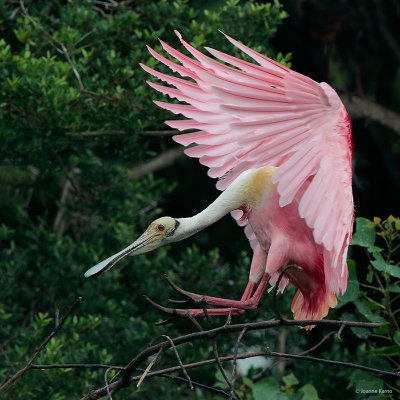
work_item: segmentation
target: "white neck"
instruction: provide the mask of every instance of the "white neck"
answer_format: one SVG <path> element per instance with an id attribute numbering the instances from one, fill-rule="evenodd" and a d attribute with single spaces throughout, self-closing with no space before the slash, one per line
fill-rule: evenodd
<path id="1" fill-rule="evenodd" d="M 179 226 L 171 239 L 174 241 L 179 241 L 191 236 L 211 225 L 230 212 L 241 207 L 247 203 L 247 186 L 246 184 L 251 170 L 249 170 L 239 176 L 217 199 L 201 212 L 189 218 L 178 218 Z"/>

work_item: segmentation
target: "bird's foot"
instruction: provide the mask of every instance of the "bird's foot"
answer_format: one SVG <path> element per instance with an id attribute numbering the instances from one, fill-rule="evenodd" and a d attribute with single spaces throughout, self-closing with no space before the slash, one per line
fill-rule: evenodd
<path id="1" fill-rule="evenodd" d="M 194 322 L 194 318 L 199 317 L 205 317 L 208 319 L 212 316 L 227 316 L 238 315 L 243 314 L 246 310 L 232 307 L 207 309 L 206 307 L 201 308 L 197 308 L 179 309 L 167 307 L 161 305 L 155 302 L 147 296 L 144 296 L 151 306 L 152 306 L 158 310 L 169 315 L 169 317 L 165 320 L 157 323 L 157 325 L 162 325 L 174 322 L 182 318 L 186 318 Z"/>
<path id="2" fill-rule="evenodd" d="M 259 299 L 250 298 L 239 300 L 233 300 L 229 299 L 196 294 L 185 290 L 176 285 L 172 280 L 166 277 L 168 283 L 175 291 L 184 296 L 187 297 L 187 300 L 169 300 L 173 303 L 184 304 L 194 304 L 194 307 L 203 309 L 207 306 L 214 306 L 223 307 L 227 309 L 234 309 L 251 310 L 257 308 L 258 303 Z"/>
<path id="3" fill-rule="evenodd" d="M 149 304 L 156 309 L 164 313 L 169 314 L 169 316 L 166 320 L 156 323 L 156 325 L 164 325 L 170 323 L 172 323 L 181 318 L 186 316 L 182 314 L 181 310 L 176 310 L 175 308 L 165 307 L 157 303 L 147 296 L 145 295 L 144 297 Z"/>
<path id="4" fill-rule="evenodd" d="M 186 304 L 191 302 L 193 303 L 197 306 L 205 306 L 207 303 L 206 296 L 193 293 L 185 290 L 181 288 L 177 285 L 168 277 L 166 277 L 166 279 L 168 283 L 175 291 L 184 296 L 188 298 L 187 300 L 170 300 L 171 303 Z"/>

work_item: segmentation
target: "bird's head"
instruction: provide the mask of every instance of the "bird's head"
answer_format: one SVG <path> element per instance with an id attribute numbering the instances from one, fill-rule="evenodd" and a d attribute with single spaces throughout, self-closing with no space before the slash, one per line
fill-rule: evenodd
<path id="1" fill-rule="evenodd" d="M 151 223 L 143 234 L 133 243 L 118 253 L 104 260 L 88 270 L 85 274 L 85 277 L 94 277 L 108 270 L 125 256 L 129 255 L 133 256 L 145 253 L 153 250 L 163 245 L 177 240 L 175 236 L 176 231 L 179 225 L 179 220 L 167 216 L 166 217 L 162 217 L 155 220 Z"/>

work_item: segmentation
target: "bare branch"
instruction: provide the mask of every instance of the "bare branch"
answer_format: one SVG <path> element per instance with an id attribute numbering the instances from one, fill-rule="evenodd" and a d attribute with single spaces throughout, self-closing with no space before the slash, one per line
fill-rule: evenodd
<path id="1" fill-rule="evenodd" d="M 335 331 L 331 331 L 320 340 L 317 344 L 306 350 L 298 354 L 300 355 L 304 355 L 311 352 L 315 351 L 318 348 L 331 336 L 336 333 Z M 340 329 L 342 329 L 343 325 L 342 326 Z"/>
<path id="2" fill-rule="evenodd" d="M 129 173 L 129 177 L 137 179 L 143 177 L 152 172 L 160 170 L 167 167 L 172 164 L 178 159 L 182 157 L 184 153 L 183 152 L 184 149 L 180 146 L 176 146 L 166 151 L 153 159 L 149 162 L 145 164 L 137 166 L 131 169 Z"/>
<path id="3" fill-rule="evenodd" d="M 96 130 L 94 131 L 73 132 L 71 132 L 67 133 L 68 136 L 81 137 L 104 136 L 105 135 L 125 135 L 129 132 L 121 130 Z"/>
<path id="4" fill-rule="evenodd" d="M 280 326 L 305 326 L 312 325 L 339 329 L 343 325 L 347 327 L 355 327 L 376 328 L 382 325 L 378 323 L 358 322 L 350 321 L 328 320 L 270 320 L 244 324 L 225 325 L 206 331 L 201 331 L 192 333 L 172 339 L 175 346 L 194 341 L 207 338 L 211 339 L 223 334 L 238 332 L 242 331 L 246 327 L 247 331 L 267 329 Z M 132 374 L 148 357 L 155 354 L 159 351 L 164 351 L 171 347 L 170 342 L 166 341 L 155 345 L 150 346 L 137 355 L 126 365 L 121 379 L 109 385 L 109 388 L 115 393 L 121 389 L 129 386 L 133 382 Z M 95 390 L 86 395 L 82 400 L 95 400 L 107 395 L 107 390 L 104 386 L 103 388 Z M 386 371 L 375 370 L 370 372 L 393 375 L 394 373 Z M 213 362 L 224 361 L 223 357 L 215 357 Z M 349 363 L 349 367 L 357 369 L 357 365 Z M 152 376 L 153 373 L 149 373 L 148 377 Z M 346 364 L 337 364 L 342 366 Z M 366 367 L 361 366 L 364 370 Z M 234 359 L 232 355 L 230 359 Z M 330 362 L 335 364 L 335 361 Z"/>
<path id="5" fill-rule="evenodd" d="M 347 94 L 341 94 L 341 98 L 351 118 L 354 119 L 365 118 L 377 122 L 386 127 L 392 130 L 397 134 L 400 135 L 400 114 L 399 114 L 371 101 L 367 99 Z"/>
<path id="6" fill-rule="evenodd" d="M 0 387 L 0 393 L 5 390 L 11 385 L 19 378 L 29 369 L 30 369 L 33 362 L 46 347 L 53 337 L 55 337 L 62 328 L 65 323 L 77 305 L 81 302 L 82 298 L 79 296 L 75 301 L 70 308 L 67 313 L 61 321 L 50 334 L 35 351 L 26 364 L 23 368 L 18 371 L 6 382 Z"/>
<path id="7" fill-rule="evenodd" d="M 111 400 L 112 400 L 112 390 L 111 392 L 109 388 L 108 375 L 110 371 L 114 369 L 111 367 L 107 369 L 104 374 L 104 379 L 107 391 L 108 399 Z"/>
<path id="8" fill-rule="evenodd" d="M 281 357 L 285 358 L 301 360 L 317 362 L 327 364 L 338 366 L 342 366 L 351 368 L 358 369 L 386 376 L 392 376 L 400 379 L 400 373 L 388 371 L 381 370 L 360 365 L 348 362 L 344 362 L 324 359 L 308 356 L 293 354 L 282 353 L 274 352 L 267 350 L 266 355 L 274 357 Z"/>
<path id="9" fill-rule="evenodd" d="M 222 366 L 222 365 L 218 350 L 216 337 L 214 336 L 212 339 L 213 350 L 216 362 L 221 373 L 230 390 L 229 395 L 229 400 L 231 400 L 233 395 L 234 395 L 237 400 L 241 400 L 241 399 L 229 380 Z"/>
<path id="10" fill-rule="evenodd" d="M 150 136 L 168 136 L 166 137 L 172 136 L 178 134 L 182 133 L 181 132 L 177 130 L 148 130 L 150 131 L 145 131 L 146 134 Z"/>
<path id="11" fill-rule="evenodd" d="M 161 353 L 161 349 L 162 351 L 161 347 L 160 349 L 153 359 L 151 361 L 147 367 L 146 368 L 139 380 L 137 384 L 138 389 L 139 388 L 142 382 L 145 378 L 156 361 Z"/>
<path id="12" fill-rule="evenodd" d="M 237 339 L 234 350 L 232 368 L 232 376 L 230 384 L 231 389 L 229 395 L 229 399 L 232 399 L 235 381 L 236 373 L 238 349 L 239 349 L 239 345 L 243 337 L 247 330 L 247 327 L 244 327 Z"/>
<path id="13" fill-rule="evenodd" d="M 36 20 L 31 17 L 26 8 L 24 4 L 23 0 L 20 0 L 21 9 L 24 15 L 28 20 L 32 22 L 32 24 L 42 32 L 49 42 L 56 50 L 64 55 L 74 74 L 78 81 L 79 86 L 81 90 L 85 90 L 79 73 L 75 65 L 72 60 L 70 55 L 65 45 L 61 42 L 57 40 L 42 27 Z"/>
<path id="14" fill-rule="evenodd" d="M 162 335 L 152 341 L 152 344 L 159 339 L 159 338 L 164 337 L 168 340 L 170 344 L 173 349 L 179 365 L 188 383 L 190 389 L 193 390 L 194 390 L 194 388 L 191 379 L 186 370 L 183 364 L 178 351 L 172 339 L 167 335 Z"/>

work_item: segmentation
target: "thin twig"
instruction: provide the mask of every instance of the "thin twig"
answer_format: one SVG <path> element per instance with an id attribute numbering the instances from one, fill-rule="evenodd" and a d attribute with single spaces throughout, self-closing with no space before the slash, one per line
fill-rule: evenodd
<path id="1" fill-rule="evenodd" d="M 171 136 L 182 133 L 180 132 L 182 131 L 174 130 L 149 130 L 144 132 L 150 136 Z"/>
<path id="2" fill-rule="evenodd" d="M 242 331 L 238 337 L 237 341 L 236 341 L 234 350 L 232 366 L 232 374 L 231 381 L 230 386 L 231 384 L 231 389 L 229 395 L 229 400 L 231 400 L 233 395 L 233 390 L 235 382 L 236 373 L 237 361 L 237 357 L 238 353 L 239 345 L 243 337 L 247 330 L 247 327 L 244 327 Z"/>
<path id="3" fill-rule="evenodd" d="M 198 382 L 192 381 L 191 381 L 193 385 L 199 387 L 199 388 L 208 390 L 224 396 L 224 397 L 228 397 L 228 393 L 220 389 L 215 388 Z M 168 375 L 164 373 L 159 373 L 155 375 L 153 374 L 150 376 L 146 376 L 149 377 L 159 377 L 166 378 L 171 380 L 175 380 L 181 382 L 187 383 L 187 379 L 183 377 L 175 376 Z M 180 369 L 180 366 L 177 367 Z"/>
<path id="4" fill-rule="evenodd" d="M 112 400 L 112 392 L 109 387 L 108 378 L 108 374 L 113 368 L 111 367 L 107 369 L 104 374 L 104 378 L 107 391 L 108 399 L 111 400 Z"/>
<path id="5" fill-rule="evenodd" d="M 317 346 L 320 346 L 334 331 L 327 335 L 316 345 L 302 353 L 298 354 L 290 354 L 274 352 L 267 350 L 255 352 L 239 354 L 235 357 L 235 355 L 223 356 L 219 356 L 218 360 L 215 358 L 187 364 L 184 365 L 185 369 L 196 368 L 220 362 L 232 361 L 234 358 L 239 359 L 243 359 L 262 356 L 268 356 L 314 361 L 339 366 L 365 370 L 369 372 L 392 376 L 400 377 L 400 374 L 393 372 L 374 369 L 356 364 L 303 356 L 305 353 L 315 350 Z M 123 370 L 123 367 L 98 364 L 55 364 L 53 365 L 32 365 L 32 369 L 74 368 L 99 368 L 106 369 Z M 151 372 L 146 375 L 146 379 L 157 377 L 165 377 L 171 379 L 178 380 L 182 382 L 188 382 L 185 378 L 169 376 L 165 374 L 180 371 L 182 366 L 177 365 L 175 366 Z M 84 399 L 97 399 L 107 394 L 106 390 L 102 395 L 99 389 L 84 397 Z M 201 388 L 217 391 L 217 389 L 211 388 L 196 382 L 192 381 L 193 386 L 197 386 Z M 141 379 L 143 374 L 131 377 L 128 382 L 132 383 Z M 116 381 L 113 388 L 114 392 L 119 388 Z M 219 393 L 229 397 L 226 392 L 222 391 Z M 143 369 L 137 369 L 143 371 Z"/>
<path id="6" fill-rule="evenodd" d="M 196 318 L 189 313 L 188 312 L 188 317 L 189 319 L 193 324 L 199 331 L 204 331 L 204 330 L 200 324 L 196 319 Z"/>
<path id="7" fill-rule="evenodd" d="M 295 354 L 281 353 L 270 351 L 267 348 L 266 355 L 275 357 L 279 357 L 293 359 L 317 362 L 327 364 L 338 366 L 343 366 L 351 368 L 363 370 L 369 372 L 386 376 L 392 376 L 400 379 L 400 374 L 395 372 L 381 370 L 360 365 L 348 362 L 344 362 L 325 359 L 318 358 L 316 357 L 306 356 Z"/>
<path id="8" fill-rule="evenodd" d="M 276 352 L 272 352 L 269 350 L 238 354 L 236 359 L 245 359 L 263 356 L 269 356 L 295 359 L 313 361 L 339 366 L 365 370 L 371 372 L 382 375 L 400 377 L 400 373 L 375 369 L 352 363 L 339 361 L 329 360 L 314 357 L 304 356 L 304 353 L 315 350 L 312 348 L 304 352 L 297 354 L 292 354 Z M 31 369 L 41 370 L 50 369 L 70 368 L 105 369 L 123 370 L 124 367 L 99 364 L 55 364 L 51 365 L 32 365 Z M 181 366 L 177 365 L 175 366 L 147 373 L 146 379 L 156 377 L 164 374 L 176 372 L 181 370 Z M 185 369 L 190 369 L 210 365 L 217 363 L 217 359 L 213 358 L 184 365 Z M 219 356 L 219 362 L 225 362 L 231 361 L 234 359 L 234 355 L 229 355 L 227 356 Z M 129 378 L 131 383 L 139 381 L 143 374 Z M 143 371 L 143 369 L 137 369 Z"/>
<path id="9" fill-rule="evenodd" d="M 156 341 L 161 337 L 165 337 L 169 342 L 174 351 L 175 354 L 179 365 L 180 365 L 182 371 L 188 382 L 189 388 L 192 390 L 194 390 L 193 383 L 192 385 L 191 379 L 186 370 L 183 364 L 178 351 L 172 339 L 167 335 L 161 335 L 153 341 L 152 344 Z"/>
<path id="10" fill-rule="evenodd" d="M 345 325 L 341 325 L 338 331 L 337 336 L 338 334 L 338 339 L 341 339 L 341 334 L 344 329 Z"/>
<path id="11" fill-rule="evenodd" d="M 241 400 L 241 399 L 232 385 L 225 372 L 222 365 L 218 350 L 216 337 L 213 337 L 212 339 L 213 351 L 216 362 L 221 373 L 230 390 L 229 394 L 229 398 L 231 399 L 233 394 L 237 400 Z"/>
<path id="12" fill-rule="evenodd" d="M 32 24 L 42 32 L 48 40 L 51 45 L 59 52 L 60 52 L 64 55 L 74 74 L 78 81 L 79 86 L 81 90 L 85 90 L 79 73 L 75 65 L 72 60 L 68 51 L 65 45 L 61 42 L 57 40 L 42 27 L 35 19 L 31 17 L 26 8 L 24 4 L 23 0 L 20 0 L 20 4 L 24 15 L 28 20 L 32 22 Z M 58 45 L 59 47 L 55 46 Z"/>
<path id="13" fill-rule="evenodd" d="M 120 130 L 95 130 L 97 131 L 92 131 L 72 132 L 65 133 L 69 136 L 73 136 L 79 138 L 84 138 L 96 136 L 113 135 L 113 136 L 118 135 L 125 135 L 129 132 L 121 130 Z"/>
<path id="14" fill-rule="evenodd" d="M 162 349 L 161 347 L 160 349 L 153 359 L 151 361 L 147 367 L 144 371 L 137 384 L 138 389 L 145 378 L 156 361 L 161 353 Z"/>
<path id="15" fill-rule="evenodd" d="M 68 63 L 71 67 L 76 78 L 77 78 L 80 89 L 80 90 L 84 90 L 85 89 L 83 84 L 79 73 L 75 65 L 72 60 L 68 51 L 65 45 L 61 42 L 59 42 L 60 47 L 61 46 L 63 53 L 66 58 Z"/>
<path id="16" fill-rule="evenodd" d="M 306 350 L 298 354 L 300 355 L 304 355 L 306 354 L 314 351 L 322 345 L 328 338 L 334 334 L 335 334 L 335 331 L 331 331 L 320 340 L 317 344 Z"/>
<path id="17" fill-rule="evenodd" d="M 223 334 L 240 332 L 246 325 L 249 330 L 256 330 L 267 329 L 279 326 L 302 326 L 313 325 L 323 327 L 328 327 L 336 329 L 343 325 L 350 327 L 377 328 L 383 324 L 378 323 L 332 320 L 286 320 L 282 321 L 276 320 L 269 320 L 243 324 L 225 325 L 205 331 L 196 332 L 181 336 L 173 339 L 175 346 L 185 343 L 208 338 L 213 338 Z M 166 341 L 148 347 L 138 354 L 125 366 L 122 377 L 117 381 L 110 385 L 115 393 L 125 387 L 128 387 L 132 382 L 131 375 L 139 366 L 143 362 L 149 357 L 157 353 L 161 347 L 163 352 L 172 346 L 168 341 Z M 105 387 L 92 391 L 83 398 L 85 400 L 92 400 L 104 397 L 107 393 Z M 222 359 L 213 362 L 222 361 Z"/>
<path id="18" fill-rule="evenodd" d="M 76 364 L 70 363 L 65 363 L 67 364 L 61 363 L 63 364 L 32 364 L 30 369 L 46 370 L 47 369 L 102 369 L 119 370 L 123 370 L 124 368 L 125 367 L 118 366 L 114 366 L 96 363 L 89 364 L 77 363 Z"/>
<path id="19" fill-rule="evenodd" d="M 52 338 L 56 336 L 72 313 L 76 306 L 82 301 L 82 297 L 79 296 L 72 305 L 69 309 L 67 313 L 61 321 L 50 334 L 35 351 L 23 368 L 19 370 L 6 382 L 0 387 L 0 393 L 5 390 L 11 385 L 19 378 L 29 369 L 30 369 L 33 362 L 46 347 Z"/>

